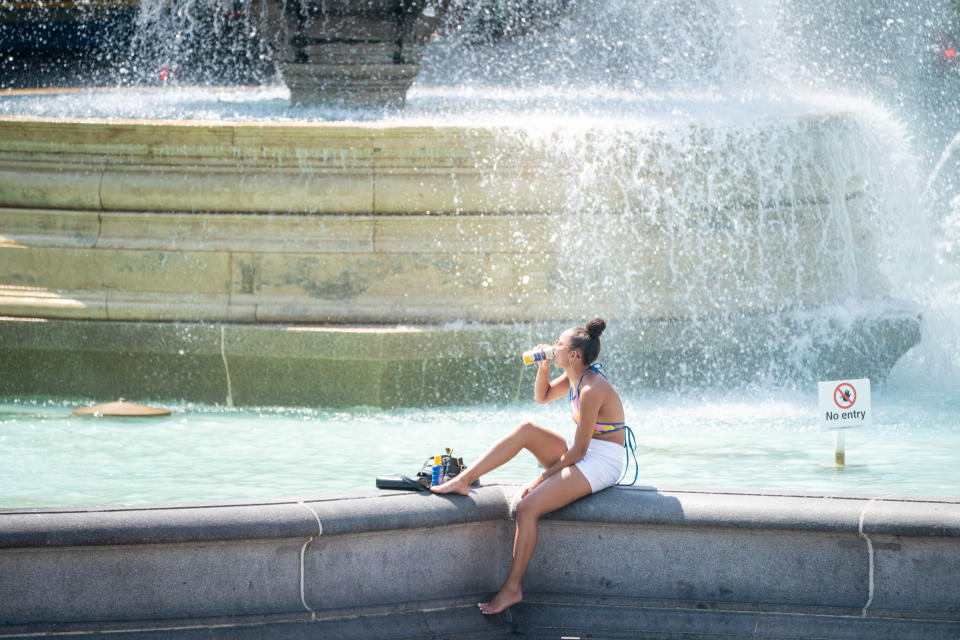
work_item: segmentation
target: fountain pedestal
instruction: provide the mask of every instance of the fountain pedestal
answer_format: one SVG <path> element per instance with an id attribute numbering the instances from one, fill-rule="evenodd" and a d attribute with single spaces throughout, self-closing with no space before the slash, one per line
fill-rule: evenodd
<path id="1" fill-rule="evenodd" d="M 275 50 L 277 68 L 289 89 L 292 103 L 360 108 L 391 108 L 403 106 L 407 92 L 419 70 L 422 46 L 439 25 L 444 3 L 425 0 L 302 0 L 298 3 L 279 0 L 254 0 L 252 12 L 267 40 Z"/>

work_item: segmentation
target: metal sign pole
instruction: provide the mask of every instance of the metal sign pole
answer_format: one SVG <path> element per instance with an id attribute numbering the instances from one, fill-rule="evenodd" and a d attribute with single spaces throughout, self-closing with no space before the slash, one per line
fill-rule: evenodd
<path id="1" fill-rule="evenodd" d="M 845 467 L 845 430 L 834 430 L 835 438 L 835 465 L 838 467 Z"/>

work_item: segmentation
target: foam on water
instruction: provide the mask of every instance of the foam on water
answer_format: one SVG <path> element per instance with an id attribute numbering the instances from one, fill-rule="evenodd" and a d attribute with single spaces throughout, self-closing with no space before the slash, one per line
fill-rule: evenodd
<path id="1" fill-rule="evenodd" d="M 743 124 L 757 120 L 776 121 L 833 113 L 877 111 L 877 107 L 866 100 L 848 95 L 811 92 L 741 96 L 729 96 L 714 92 L 690 91 L 646 91 L 641 93 L 600 86 L 575 88 L 482 88 L 433 86 L 415 86 L 409 91 L 407 105 L 402 111 L 370 112 L 289 104 L 289 90 L 282 86 L 231 87 L 168 86 L 54 90 L 40 94 L 25 92 L 0 94 L 0 114 L 63 118 L 143 119 L 230 122 L 335 122 L 343 125 L 361 121 L 369 126 L 423 125 L 492 126 L 523 126 L 534 130 L 572 126 L 578 129 L 628 127 L 653 129 L 687 125 L 716 126 Z"/>

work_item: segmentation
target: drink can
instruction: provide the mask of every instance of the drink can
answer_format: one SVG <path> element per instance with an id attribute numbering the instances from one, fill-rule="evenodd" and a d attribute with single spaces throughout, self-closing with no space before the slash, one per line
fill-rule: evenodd
<path id="1" fill-rule="evenodd" d="M 553 359 L 553 352 L 552 348 L 548 347 L 547 348 L 530 350 L 523 353 L 523 361 L 525 365 Z"/>

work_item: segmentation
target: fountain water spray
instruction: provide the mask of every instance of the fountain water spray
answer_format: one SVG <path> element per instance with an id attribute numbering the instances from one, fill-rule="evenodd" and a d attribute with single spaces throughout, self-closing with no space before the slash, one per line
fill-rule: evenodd
<path id="1" fill-rule="evenodd" d="M 552 3 L 544 24 L 491 37 L 472 13 L 452 13 L 441 38 L 425 47 L 420 74 L 408 96 L 406 113 L 386 116 L 290 105 L 283 91 L 261 90 L 247 103 L 219 91 L 187 90 L 170 123 L 113 123 L 106 139 L 101 121 L 82 124 L 75 133 L 49 133 L 66 123 L 43 120 L 43 103 L 29 96 L 3 102 L 8 121 L 20 186 L 4 189 L 8 236 L 28 249 L 9 273 L 8 314 L 141 321 L 179 321 L 409 324 L 448 323 L 446 331 L 478 326 L 492 332 L 519 322 L 515 348 L 529 345 L 527 323 L 565 323 L 599 311 L 624 331 L 615 340 L 640 358 L 623 357 L 623 374 L 638 384 L 724 386 L 773 380 L 791 385 L 825 374 L 867 374 L 878 380 L 919 337 L 911 284 L 921 277 L 926 225 L 902 179 L 914 170 L 904 129 L 875 99 L 853 96 L 846 79 L 823 88 L 824 58 L 809 49 L 819 26 L 796 8 L 758 0 L 751 2 Z M 95 223 L 94 256 L 128 259 L 127 241 L 158 253 L 157 268 L 130 267 L 136 278 L 97 274 L 99 285 L 70 280 L 76 269 L 43 272 L 41 253 L 72 259 L 78 240 L 62 230 Z M 168 94 L 166 88 L 144 104 L 111 116 L 103 105 L 90 105 L 89 116 L 151 118 Z M 234 398 L 243 403 L 241 364 L 217 346 L 216 366 L 229 362 Z M 503 374 L 495 354 L 481 359 L 490 380 Z M 25 214 L 23 210 L 55 208 L 62 213 Z M 463 357 L 463 346 L 451 346 L 450 357 Z M 30 284 L 14 277 L 33 271 Z"/>

